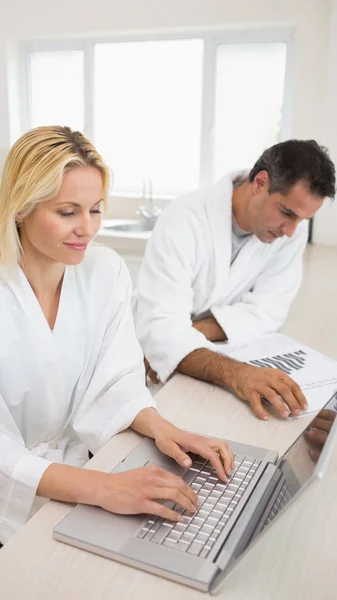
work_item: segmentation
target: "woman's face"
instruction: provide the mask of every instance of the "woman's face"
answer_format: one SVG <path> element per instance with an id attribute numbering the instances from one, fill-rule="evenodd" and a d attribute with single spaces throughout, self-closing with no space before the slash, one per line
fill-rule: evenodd
<path id="1" fill-rule="evenodd" d="M 20 237 L 25 256 L 33 256 L 68 265 L 75 265 L 81 262 L 88 244 L 100 228 L 101 220 L 101 205 L 103 201 L 102 177 L 99 171 L 93 167 L 76 167 L 65 174 L 58 194 L 52 199 L 38 204 L 30 216 L 20 224 Z"/>

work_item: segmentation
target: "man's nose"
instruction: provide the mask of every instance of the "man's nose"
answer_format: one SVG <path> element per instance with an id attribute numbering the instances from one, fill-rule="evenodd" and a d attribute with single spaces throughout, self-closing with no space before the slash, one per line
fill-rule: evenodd
<path id="1" fill-rule="evenodd" d="M 297 227 L 297 223 L 293 222 L 285 222 L 281 227 L 281 232 L 288 237 L 292 237 L 295 232 Z"/>

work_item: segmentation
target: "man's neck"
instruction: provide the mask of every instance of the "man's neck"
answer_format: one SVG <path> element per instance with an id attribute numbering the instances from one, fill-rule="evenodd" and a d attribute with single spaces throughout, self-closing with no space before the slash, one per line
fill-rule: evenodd
<path id="1" fill-rule="evenodd" d="M 251 184 L 247 180 L 237 187 L 234 187 L 232 197 L 232 208 L 234 216 L 239 227 L 243 230 L 247 232 L 252 232 L 250 224 L 250 212 Z"/>

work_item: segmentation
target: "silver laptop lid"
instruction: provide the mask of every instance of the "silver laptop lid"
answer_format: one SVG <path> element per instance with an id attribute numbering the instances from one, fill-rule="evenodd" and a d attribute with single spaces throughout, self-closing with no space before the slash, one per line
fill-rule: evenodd
<path id="1" fill-rule="evenodd" d="M 337 442 L 337 390 L 322 410 L 317 414 L 306 429 L 295 441 L 285 454 L 280 458 L 279 463 L 280 469 L 285 460 L 289 462 L 292 470 L 300 484 L 300 488 L 290 502 L 282 511 L 282 514 L 292 502 L 296 501 L 297 497 L 306 486 L 310 484 L 314 479 L 323 477 L 327 469 L 333 449 Z M 229 572 L 255 544 L 261 534 L 259 534 L 240 556 L 231 564 L 229 569 L 225 571 L 217 577 L 210 592 L 212 595 L 217 594 L 222 587 L 224 580 Z M 311 429 L 325 435 L 320 437 L 320 441 L 325 443 L 311 442 L 308 433 Z M 316 451 L 315 457 L 317 464 L 310 455 L 311 451 Z M 271 523 L 266 530 L 268 532 L 273 523 Z"/>
<path id="2" fill-rule="evenodd" d="M 318 476 L 322 476 L 328 462 L 329 450 L 333 445 L 333 440 L 336 435 L 335 419 L 337 412 L 337 389 L 330 400 L 312 421 L 306 429 L 295 441 L 280 460 L 288 460 L 293 471 L 301 485 L 307 482 L 312 475 Z M 316 439 L 311 440 L 311 432 L 315 432 Z"/>

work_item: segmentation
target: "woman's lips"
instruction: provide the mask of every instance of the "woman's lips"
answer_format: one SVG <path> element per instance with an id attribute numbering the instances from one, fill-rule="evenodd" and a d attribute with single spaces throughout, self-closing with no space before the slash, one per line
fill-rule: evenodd
<path id="1" fill-rule="evenodd" d="M 88 243 L 64 243 L 64 245 L 71 249 L 78 251 L 85 251 L 88 245 Z"/>

